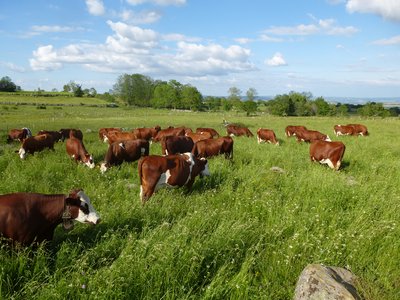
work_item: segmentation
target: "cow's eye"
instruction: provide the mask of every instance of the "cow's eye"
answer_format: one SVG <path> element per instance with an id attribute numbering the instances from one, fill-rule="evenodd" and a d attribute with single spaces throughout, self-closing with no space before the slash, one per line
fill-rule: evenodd
<path id="1" fill-rule="evenodd" d="M 89 214 L 89 207 L 87 203 L 83 203 L 85 204 L 82 204 L 80 208 L 81 208 L 82 212 L 85 214 Z"/>

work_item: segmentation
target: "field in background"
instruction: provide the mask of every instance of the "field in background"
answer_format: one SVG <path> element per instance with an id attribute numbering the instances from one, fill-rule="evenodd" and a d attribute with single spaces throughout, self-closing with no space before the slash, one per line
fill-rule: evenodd
<path id="1" fill-rule="evenodd" d="M 0 298 L 26 299 L 31 298 L 86 298 L 177 299 L 291 299 L 298 276 L 307 263 L 320 263 L 348 268 L 359 277 L 358 289 L 365 299 L 400 299 L 400 250 L 400 215 L 400 141 L 398 137 L 399 119 L 317 118 L 282 118 L 266 116 L 248 117 L 233 113 L 198 113 L 145 109 L 70 107 L 51 107 L 39 110 L 32 106 L 0 106 L 1 127 L 0 132 L 0 194 L 21 191 L 52 193 L 65 193 L 76 187 L 83 187 L 102 217 L 103 222 L 94 228 L 79 224 L 68 234 L 58 227 L 53 242 L 38 249 L 9 250 L 4 244 L 0 249 Z M 42 129 L 54 130 L 71 127 L 83 130 L 85 146 L 99 164 L 108 146 L 99 141 L 97 132 L 100 127 L 123 127 L 127 129 L 144 126 L 165 126 L 212 127 L 224 134 L 223 119 L 249 126 L 253 134 L 260 127 L 273 129 L 281 143 L 279 147 L 267 144 L 258 145 L 255 138 L 234 138 L 234 158 L 232 163 L 221 157 L 209 159 L 211 177 L 196 180 L 191 192 L 184 189 L 159 190 L 143 208 L 139 199 L 139 182 L 136 162 L 111 169 L 105 174 L 74 163 L 67 156 L 64 143 L 57 144 L 54 151 L 44 151 L 21 161 L 15 152 L 19 144 L 5 145 L 5 134 L 11 128 L 29 127 L 35 133 Z M 308 144 L 299 144 L 283 135 L 286 125 L 303 125 L 330 135 L 333 140 L 342 140 L 346 146 L 343 169 L 339 172 L 309 161 Z M 364 123 L 372 134 L 367 137 L 333 137 L 333 124 Z M 160 144 L 152 144 L 151 154 L 161 154 Z M 283 169 L 283 174 L 270 171 L 273 166 Z"/>

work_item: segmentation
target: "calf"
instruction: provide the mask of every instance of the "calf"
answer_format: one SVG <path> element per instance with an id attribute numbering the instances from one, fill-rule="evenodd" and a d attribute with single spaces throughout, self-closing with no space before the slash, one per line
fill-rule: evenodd
<path id="1" fill-rule="evenodd" d="M 296 138 L 298 142 L 304 141 L 305 142 L 311 142 L 316 140 L 331 141 L 329 137 L 329 136 L 326 135 L 318 131 L 312 130 L 301 130 L 296 133 Z"/>
<path id="2" fill-rule="evenodd" d="M 239 126 L 231 124 L 229 126 L 228 124 L 226 128 L 227 132 L 227 135 L 232 136 L 244 136 L 251 137 L 255 136 L 251 133 L 251 131 L 246 127 Z"/>
<path id="3" fill-rule="evenodd" d="M 23 142 L 18 152 L 21 159 L 25 158 L 27 154 L 34 154 L 35 152 L 39 152 L 45 149 L 46 148 L 54 150 L 54 140 L 52 136 L 48 134 L 42 134 L 40 135 L 34 136 L 26 138 Z"/>
<path id="4" fill-rule="evenodd" d="M 7 143 L 9 143 L 15 140 L 17 140 L 21 142 L 25 139 L 32 136 L 31 130 L 28 128 L 25 127 L 21 129 L 11 129 L 8 134 L 7 139 Z"/>
<path id="5" fill-rule="evenodd" d="M 141 158 L 138 164 L 138 170 L 140 181 L 140 197 L 143 205 L 159 188 L 166 186 L 173 187 L 181 187 L 185 185 L 190 189 L 192 186 L 197 175 L 204 176 L 210 176 L 207 160 L 203 159 L 198 159 L 189 152 L 183 154 L 162 156 L 152 155 Z"/>
<path id="6" fill-rule="evenodd" d="M 339 170 L 341 163 L 345 150 L 345 146 L 342 142 L 338 141 L 333 142 L 317 140 L 312 142 L 310 146 L 310 157 L 311 161 L 317 161 L 323 164 L 328 164 L 329 167 L 335 170 Z"/>
<path id="7" fill-rule="evenodd" d="M 81 162 L 88 166 L 90 168 L 94 168 L 95 166 L 93 159 L 93 158 L 87 151 L 82 141 L 82 140 L 76 138 L 72 136 L 66 141 L 66 148 L 67 154 L 77 162 Z"/>
<path id="8" fill-rule="evenodd" d="M 304 126 L 296 126 L 288 125 L 285 129 L 285 134 L 287 137 L 296 136 L 298 132 L 305 130 L 307 130 L 308 129 Z"/>
<path id="9" fill-rule="evenodd" d="M 88 196 L 81 190 L 74 190 L 68 195 L 56 194 L 52 195 L 33 193 L 17 193 L 0 195 L 0 235 L 17 243 L 28 245 L 37 242 L 39 243 L 53 238 L 55 228 L 62 223 L 65 229 L 72 229 L 75 221 L 83 223 L 97 224 L 101 219 L 98 214 L 91 204 Z"/>
<path id="10" fill-rule="evenodd" d="M 361 124 L 348 124 L 348 126 L 352 126 L 354 129 L 354 134 L 357 135 L 365 136 L 369 135 L 369 134 L 368 130 L 366 126 Z"/>
<path id="11" fill-rule="evenodd" d="M 334 132 L 336 136 L 343 135 L 355 135 L 355 130 L 353 126 L 345 125 L 335 125 L 334 128 Z"/>
<path id="12" fill-rule="evenodd" d="M 276 138 L 276 136 L 273 130 L 260 128 L 257 131 L 257 139 L 259 144 L 262 142 L 267 142 L 272 143 L 276 145 L 279 145 L 279 141 Z"/>
<path id="13" fill-rule="evenodd" d="M 101 165 L 100 170 L 103 174 L 109 167 L 114 166 L 120 165 L 124 162 L 132 162 L 138 160 L 141 156 L 145 156 L 149 155 L 149 141 L 142 139 L 135 140 L 130 140 L 119 142 L 114 143 L 110 145 L 104 159 L 104 161 Z"/>
<path id="14" fill-rule="evenodd" d="M 162 154 L 165 155 L 169 155 L 188 152 L 191 152 L 193 148 L 194 144 L 193 140 L 189 137 L 185 136 L 167 136 L 161 140 Z"/>
<path id="15" fill-rule="evenodd" d="M 211 128 L 197 128 L 196 130 L 196 134 L 197 133 L 207 132 L 210 133 L 213 138 L 215 137 L 219 137 L 220 136 L 219 134 L 215 129 Z"/>
<path id="16" fill-rule="evenodd" d="M 214 156 L 221 154 L 225 154 L 225 158 L 233 159 L 233 145 L 234 141 L 230 136 L 221 137 L 216 139 L 211 139 L 203 140 L 196 142 L 193 148 L 192 153 L 195 157 L 202 158 L 206 158 Z"/>

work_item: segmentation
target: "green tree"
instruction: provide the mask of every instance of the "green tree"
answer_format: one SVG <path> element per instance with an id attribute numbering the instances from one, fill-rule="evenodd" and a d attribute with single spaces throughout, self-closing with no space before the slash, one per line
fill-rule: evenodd
<path id="1" fill-rule="evenodd" d="M 153 97 L 154 85 L 154 81 L 149 77 L 139 74 L 134 74 L 130 75 L 128 74 L 124 74 L 118 77 L 117 82 L 113 87 L 113 94 L 119 98 L 124 102 L 129 105 L 133 105 L 145 107 L 146 106 L 150 106 L 150 101 Z"/>
<path id="2" fill-rule="evenodd" d="M 257 103 L 254 101 L 252 100 L 242 101 L 242 108 L 246 113 L 247 116 L 251 115 L 251 114 L 256 112 L 257 110 Z"/>
<path id="3" fill-rule="evenodd" d="M 331 107 L 330 106 L 325 100 L 323 97 L 318 97 L 313 101 L 313 105 L 312 106 L 314 114 L 320 116 L 325 116 L 330 115 L 331 111 Z"/>
<path id="4" fill-rule="evenodd" d="M 184 85 L 181 90 L 181 100 L 183 107 L 183 108 L 197 111 L 201 109 L 202 103 L 202 97 L 201 93 L 197 90 L 197 88 L 190 85 Z"/>
<path id="5" fill-rule="evenodd" d="M 267 108 L 270 113 L 274 115 L 281 116 L 294 116 L 295 114 L 295 107 L 293 102 L 289 95 L 285 94 L 283 95 L 278 95 L 267 103 Z"/>
<path id="6" fill-rule="evenodd" d="M 257 96 L 257 92 L 255 88 L 249 88 L 246 93 L 247 99 L 249 101 L 254 101 L 256 96 Z"/>
<path id="7" fill-rule="evenodd" d="M 0 79 L 0 91 L 7 92 L 14 92 L 19 91 L 22 89 L 18 86 L 13 82 L 12 81 L 10 77 L 6 76 Z"/>
<path id="8" fill-rule="evenodd" d="M 82 97 L 84 95 L 84 91 L 82 90 L 82 86 L 78 84 L 75 87 L 74 91 L 73 92 L 75 97 Z"/>
<path id="9" fill-rule="evenodd" d="M 368 102 L 368 103 L 364 105 L 360 108 L 358 109 L 358 113 L 362 116 L 371 116 L 375 117 L 377 116 L 382 117 L 386 117 L 390 116 L 390 112 L 384 108 L 382 103 Z"/>
<path id="10" fill-rule="evenodd" d="M 242 91 L 238 88 L 234 86 L 230 88 L 229 87 L 228 93 L 229 95 L 227 100 L 231 102 L 231 106 L 237 108 L 235 109 L 240 109 L 242 105 L 241 104 L 241 95 Z"/>
<path id="11" fill-rule="evenodd" d="M 163 83 L 156 86 L 153 97 L 151 101 L 152 106 L 156 107 L 157 108 L 171 108 L 175 107 L 173 105 L 175 97 L 177 97 L 176 92 L 176 91 L 173 86 L 168 84 L 169 83 Z"/>

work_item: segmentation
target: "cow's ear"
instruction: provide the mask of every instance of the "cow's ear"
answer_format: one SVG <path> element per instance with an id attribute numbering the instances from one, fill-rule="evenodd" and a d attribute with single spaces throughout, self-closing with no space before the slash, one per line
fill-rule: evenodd
<path id="1" fill-rule="evenodd" d="M 68 197 L 71 198 L 75 199 L 79 198 L 78 193 L 83 190 L 79 188 L 77 189 L 70 190 L 72 191 L 70 192 Z"/>
<path id="2" fill-rule="evenodd" d="M 65 199 L 65 205 L 68 206 L 80 206 L 81 200 L 80 202 L 80 198 L 76 195 L 73 197 L 71 197 L 71 195 Z"/>

